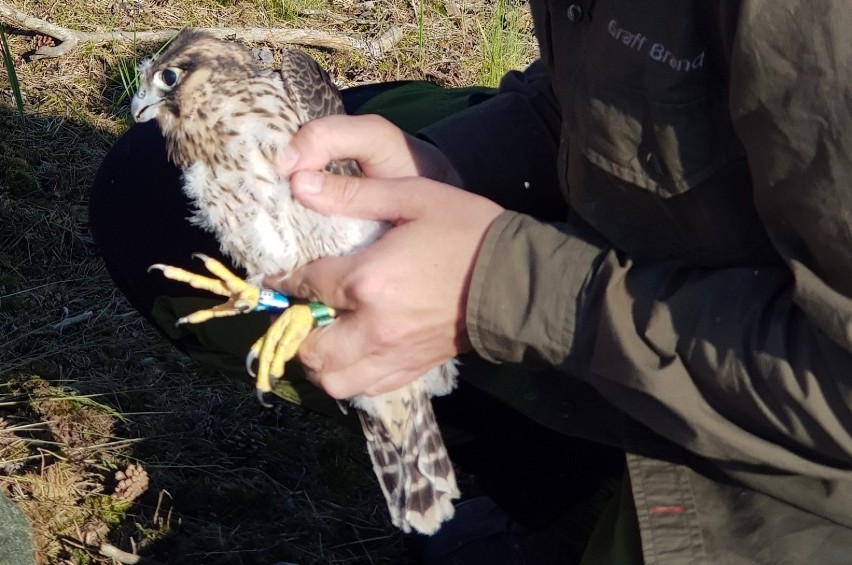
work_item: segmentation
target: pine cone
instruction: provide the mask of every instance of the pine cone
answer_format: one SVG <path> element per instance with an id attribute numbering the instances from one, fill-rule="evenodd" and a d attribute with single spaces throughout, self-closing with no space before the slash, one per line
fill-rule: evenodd
<path id="1" fill-rule="evenodd" d="M 52 37 L 40 34 L 33 36 L 32 43 L 32 49 L 37 50 L 42 47 L 53 47 L 56 45 L 55 41 Z"/>
<path id="2" fill-rule="evenodd" d="M 131 464 L 123 471 L 116 471 L 115 478 L 117 483 L 114 495 L 121 500 L 132 502 L 141 496 L 147 489 L 149 485 L 149 477 L 146 471 L 140 466 Z"/>

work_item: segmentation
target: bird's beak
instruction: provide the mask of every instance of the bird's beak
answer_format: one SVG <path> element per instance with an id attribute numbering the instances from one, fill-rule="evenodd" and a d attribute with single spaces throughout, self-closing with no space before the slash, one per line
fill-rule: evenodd
<path id="1" fill-rule="evenodd" d="M 156 117 L 156 109 L 159 104 L 163 102 L 163 98 L 143 88 L 141 88 L 135 95 L 131 103 L 131 112 L 136 123 L 146 122 Z"/>

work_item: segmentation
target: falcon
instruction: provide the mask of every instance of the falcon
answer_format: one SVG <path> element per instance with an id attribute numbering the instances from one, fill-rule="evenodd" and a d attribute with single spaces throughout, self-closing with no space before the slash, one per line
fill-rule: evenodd
<path id="1" fill-rule="evenodd" d="M 210 319 L 254 311 L 265 304 L 261 281 L 264 275 L 290 272 L 319 257 L 355 253 L 380 237 L 390 227 L 386 223 L 339 217 L 325 217 L 305 208 L 292 198 L 287 178 L 277 175 L 275 161 L 278 150 L 286 146 L 299 126 L 321 116 L 344 112 L 340 94 L 326 72 L 305 53 L 285 49 L 280 70 L 263 69 L 249 49 L 196 30 L 182 30 L 163 52 L 140 63 L 138 88 L 130 108 L 137 123 L 155 119 L 165 138 L 169 159 L 183 170 L 183 189 L 195 207 L 191 221 L 214 233 L 224 254 L 249 274 L 244 281 L 217 260 L 198 254 L 212 277 L 161 264 L 151 266 L 168 277 L 228 298 L 223 304 L 182 317 L 178 323 L 200 323 Z M 460 496 L 455 476 L 432 409 L 430 397 L 449 393 L 456 386 L 454 360 L 432 370 L 402 389 L 378 396 L 357 396 L 347 400 L 358 413 L 370 457 L 394 525 L 406 532 L 434 533 L 455 513 L 452 501 Z M 248 371 L 257 360 L 256 388 L 261 399 L 284 374 L 285 363 L 294 357 L 300 344 L 313 328 L 333 320 L 334 310 L 317 303 L 298 303 L 294 299 L 247 354 Z M 357 163 L 349 160 L 329 162 L 325 170 L 336 174 L 361 175 Z"/>

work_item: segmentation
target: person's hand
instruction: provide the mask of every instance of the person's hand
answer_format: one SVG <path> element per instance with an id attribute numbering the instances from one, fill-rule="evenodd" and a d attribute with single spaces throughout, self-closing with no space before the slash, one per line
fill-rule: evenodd
<path id="1" fill-rule="evenodd" d="M 352 159 L 358 162 L 365 176 L 375 178 L 387 178 L 420 176 L 461 187 L 461 180 L 457 172 L 442 153 L 431 144 L 407 134 L 382 117 L 375 115 L 352 116 L 332 115 L 307 122 L 295 133 L 287 148 L 280 152 L 278 158 L 278 172 L 285 176 L 297 170 L 320 170 L 331 160 Z"/>
<path id="2" fill-rule="evenodd" d="M 332 324 L 312 332 L 299 348 L 299 358 L 308 370 L 309 378 L 337 399 L 360 394 L 372 395 L 394 390 L 470 348 L 465 325 L 465 312 L 470 275 L 485 232 L 503 208 L 485 198 L 423 178 L 378 179 L 337 176 L 313 171 L 302 171 L 291 176 L 291 190 L 298 200 L 318 213 L 387 221 L 394 225 L 386 234 L 363 251 L 351 255 L 318 259 L 286 277 L 267 277 L 263 284 L 297 296 L 317 299 L 338 310 L 339 316 Z M 336 156 L 356 155 L 343 146 Z M 369 163 L 378 163 L 374 155 L 359 155 Z"/>

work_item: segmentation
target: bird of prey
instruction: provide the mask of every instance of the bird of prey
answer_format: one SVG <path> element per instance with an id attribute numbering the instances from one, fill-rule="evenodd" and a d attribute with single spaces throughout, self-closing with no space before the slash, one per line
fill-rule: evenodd
<path id="1" fill-rule="evenodd" d="M 385 223 L 320 215 L 305 208 L 292 198 L 287 179 L 275 172 L 276 151 L 285 146 L 302 123 L 325 115 L 344 112 L 339 92 L 323 69 L 303 51 L 285 50 L 280 70 L 263 69 L 250 51 L 238 43 L 222 41 L 197 30 L 183 30 L 161 54 L 141 62 L 139 87 L 130 107 L 136 122 L 156 120 L 165 138 L 170 159 L 183 170 L 183 189 L 195 206 L 193 221 L 213 233 L 225 254 L 249 273 L 244 281 L 212 258 L 200 256 L 212 278 L 166 265 L 153 265 L 169 277 L 229 298 L 226 303 L 182 317 L 181 322 L 192 323 L 253 311 L 261 301 L 260 280 L 266 275 L 289 272 L 319 257 L 354 253 L 378 238 L 389 228 Z M 393 524 L 405 531 L 432 534 L 455 513 L 452 501 L 459 496 L 455 475 L 432 410 L 430 396 L 447 394 L 455 387 L 456 369 L 452 361 L 434 369 L 400 390 L 373 397 L 359 396 L 348 399 L 359 415 L 373 467 L 385 495 Z M 284 366 L 313 327 L 334 317 L 335 311 L 316 303 L 290 305 L 248 352 L 247 367 L 257 360 L 256 385 L 261 398 L 284 373 Z M 360 170 L 354 161 L 330 162 L 325 170 L 338 174 L 360 175 Z"/>

